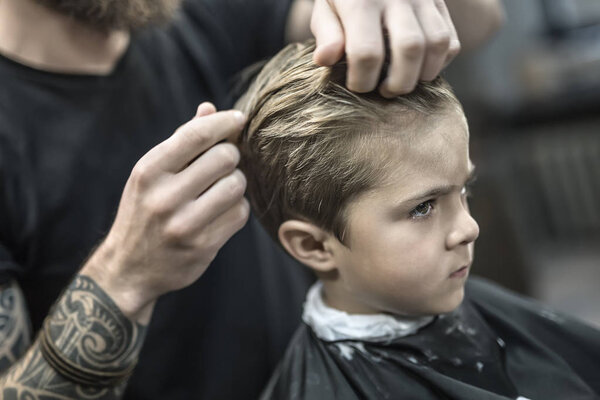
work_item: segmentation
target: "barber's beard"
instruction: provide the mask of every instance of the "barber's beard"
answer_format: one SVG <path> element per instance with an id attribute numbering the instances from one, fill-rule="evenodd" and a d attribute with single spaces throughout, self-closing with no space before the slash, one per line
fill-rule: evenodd
<path id="1" fill-rule="evenodd" d="M 153 24 L 165 24 L 173 17 L 182 0 L 36 0 L 37 2 L 61 13 L 70 16 L 95 28 L 104 31 L 109 31 L 115 29 L 135 30 Z"/>

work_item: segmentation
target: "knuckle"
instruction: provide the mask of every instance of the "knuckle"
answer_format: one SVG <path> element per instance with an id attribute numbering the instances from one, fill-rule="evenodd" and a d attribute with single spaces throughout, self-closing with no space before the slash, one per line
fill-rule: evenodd
<path id="1" fill-rule="evenodd" d="M 239 162 L 240 158 L 240 154 L 238 149 L 234 145 L 228 143 L 220 144 L 217 150 L 218 152 L 218 157 L 222 165 L 225 170 L 232 170 L 236 167 Z"/>
<path id="2" fill-rule="evenodd" d="M 182 135 L 184 139 L 189 143 L 187 144 L 197 147 L 203 147 L 207 145 L 210 141 L 210 132 L 207 128 L 202 117 L 195 119 L 190 122 L 179 129 L 183 130 Z"/>
<path id="3" fill-rule="evenodd" d="M 400 41 L 400 48 L 405 57 L 412 59 L 421 57 L 424 51 L 425 47 L 425 41 L 423 37 L 417 36 L 407 37 Z"/>
<path id="4" fill-rule="evenodd" d="M 394 93 L 398 95 L 402 95 L 407 94 L 411 92 L 415 89 L 416 85 L 416 82 L 409 82 L 399 81 L 394 83 L 390 83 L 386 88 L 388 91 Z"/>
<path id="5" fill-rule="evenodd" d="M 150 164 L 150 163 L 143 159 L 139 160 L 134 167 L 130 176 L 130 179 L 136 186 L 144 188 L 149 186 L 153 179 L 153 169 Z"/>
<path id="6" fill-rule="evenodd" d="M 427 47 L 435 51 L 442 52 L 446 51 L 449 47 L 450 43 L 450 36 L 449 32 L 445 31 L 440 31 L 428 37 L 427 43 Z"/>
<path id="7" fill-rule="evenodd" d="M 237 211 L 236 218 L 239 223 L 238 228 L 238 229 L 246 223 L 249 217 L 250 213 L 250 207 L 247 201 L 244 199 L 239 205 Z"/>
<path id="8" fill-rule="evenodd" d="M 221 247 L 221 245 L 219 241 L 215 238 L 211 238 L 207 243 L 205 247 L 206 252 L 209 259 L 211 260 L 215 258 Z"/>
<path id="9" fill-rule="evenodd" d="M 378 3 L 369 0 L 345 0 L 340 2 L 343 6 L 348 7 L 345 9 L 350 10 L 354 10 L 354 12 L 359 13 L 363 12 L 369 9 L 369 7 L 373 7 L 373 5 Z"/>
<path id="10" fill-rule="evenodd" d="M 180 222 L 172 221 L 165 226 L 163 233 L 164 236 L 168 241 L 175 242 L 183 241 L 182 240 L 187 237 L 189 229 L 186 224 Z"/>
<path id="11" fill-rule="evenodd" d="M 349 49 L 347 54 L 349 59 L 359 64 L 367 66 L 375 66 L 382 62 L 383 58 L 383 52 L 375 46 L 367 46 L 354 49 Z"/>
<path id="12" fill-rule="evenodd" d="M 207 262 L 211 262 L 214 258 L 218 252 L 220 248 L 219 242 L 216 240 L 215 235 L 207 233 L 208 232 L 203 232 L 198 238 L 198 246 L 203 255 L 203 259 Z"/>
<path id="13" fill-rule="evenodd" d="M 455 40 L 451 40 L 449 46 L 448 54 L 452 57 L 456 56 L 461 50 L 462 46 L 460 41 L 457 39 Z"/>
<path id="14" fill-rule="evenodd" d="M 192 140 L 193 141 L 193 145 L 200 148 L 203 148 L 209 145 L 210 141 L 210 134 L 207 130 L 203 129 L 198 129 L 193 132 L 195 133 L 194 134 Z"/>
<path id="15" fill-rule="evenodd" d="M 202 265 L 207 266 L 208 266 L 213 262 L 216 257 L 218 253 L 218 250 L 210 253 L 206 253 L 202 254 L 201 258 L 200 258 Z"/>
<path id="16" fill-rule="evenodd" d="M 434 0 L 433 2 L 435 6 L 438 10 L 442 10 L 446 8 L 445 0 Z"/>
<path id="17" fill-rule="evenodd" d="M 161 160 L 170 160 L 174 158 L 178 151 L 178 140 L 172 136 L 157 145 L 145 156 L 140 160 L 144 162 L 149 170 L 148 172 L 155 173 L 160 172 L 159 167 Z"/>
<path id="18" fill-rule="evenodd" d="M 172 211 L 172 206 L 170 202 L 165 198 L 161 196 L 152 196 L 146 199 L 144 203 L 144 207 L 147 212 L 151 215 L 157 216 L 159 217 L 167 215 Z"/>
<path id="19" fill-rule="evenodd" d="M 237 170 L 227 178 L 226 186 L 229 197 L 235 198 L 237 197 L 241 197 L 245 191 L 247 182 L 245 176 L 238 170 Z"/>
<path id="20" fill-rule="evenodd" d="M 203 230 L 196 236 L 195 241 L 196 248 L 197 248 L 202 252 L 204 251 L 207 241 L 207 234 L 205 230 Z"/>

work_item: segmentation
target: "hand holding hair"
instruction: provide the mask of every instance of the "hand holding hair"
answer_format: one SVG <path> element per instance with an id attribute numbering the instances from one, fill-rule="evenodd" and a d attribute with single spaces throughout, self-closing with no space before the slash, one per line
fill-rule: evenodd
<path id="1" fill-rule="evenodd" d="M 236 146 L 222 141 L 239 133 L 246 118 L 238 111 L 216 111 L 213 105 L 204 102 L 193 119 L 180 127 L 172 136 L 149 151 L 135 166 L 125 187 L 115 221 L 107 237 L 82 270 L 81 274 L 90 276 L 101 286 L 127 316 L 141 323 L 148 321 L 154 301 L 162 294 L 188 286 L 202 275 L 224 243 L 246 223 L 249 213 L 249 205 L 243 197 L 246 185 L 246 177 L 236 168 L 240 157 Z"/>
<path id="2" fill-rule="evenodd" d="M 350 90 L 360 93 L 367 93 L 377 88 L 384 97 L 392 97 L 411 92 L 419 81 L 431 81 L 451 62 L 461 49 L 461 42 L 472 48 L 484 42 L 502 24 L 503 14 L 501 4 L 494 0 L 315 0 L 311 23 L 311 29 L 318 43 L 313 60 L 319 65 L 332 66 L 345 55 L 348 65 L 346 84 Z M 387 71 L 382 70 L 386 54 L 386 46 L 389 53 L 390 65 Z"/>

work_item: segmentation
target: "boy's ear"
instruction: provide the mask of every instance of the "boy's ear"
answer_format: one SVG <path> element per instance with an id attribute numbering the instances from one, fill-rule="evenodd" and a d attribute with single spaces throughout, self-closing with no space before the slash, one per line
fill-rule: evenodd
<path id="1" fill-rule="evenodd" d="M 322 229 L 308 222 L 297 220 L 287 220 L 280 225 L 278 232 L 278 236 L 281 244 L 288 252 L 291 255 L 299 261 L 318 272 L 325 272 L 332 271 L 336 269 L 335 261 L 333 255 L 325 243 L 331 235 Z"/>

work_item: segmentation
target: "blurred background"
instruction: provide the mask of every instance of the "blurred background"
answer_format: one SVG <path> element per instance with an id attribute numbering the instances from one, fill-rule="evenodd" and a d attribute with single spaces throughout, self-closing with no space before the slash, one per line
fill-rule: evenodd
<path id="1" fill-rule="evenodd" d="M 471 127 L 471 153 L 479 174 L 471 202 L 472 212 L 480 224 L 481 234 L 477 244 L 473 274 L 489 278 L 507 287 L 540 300 L 552 307 L 572 314 L 600 327 L 600 0 L 504 0 L 506 21 L 503 29 L 481 50 L 463 55 L 453 62 L 445 74 L 463 103 Z"/>

